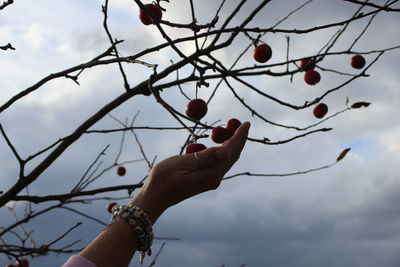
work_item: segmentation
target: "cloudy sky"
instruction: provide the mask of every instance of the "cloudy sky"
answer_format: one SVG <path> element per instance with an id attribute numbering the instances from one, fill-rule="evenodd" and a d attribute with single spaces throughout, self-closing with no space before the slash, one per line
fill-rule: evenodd
<path id="1" fill-rule="evenodd" d="M 368 77 L 358 79 L 323 100 L 329 107 L 329 115 L 344 109 L 347 96 L 351 102 L 363 101 L 372 102 L 371 107 L 345 112 L 316 127 L 333 127 L 331 132 L 313 134 L 283 145 L 270 146 L 248 141 L 240 160 L 228 175 L 246 171 L 265 174 L 298 172 L 331 164 L 345 147 L 352 148 L 344 160 L 331 168 L 302 175 L 283 177 L 264 177 L 242 176 L 223 182 L 218 190 L 199 195 L 166 211 L 155 226 L 155 235 L 165 237 L 180 237 L 179 241 L 168 240 L 155 266 L 245 266 L 328 266 L 400 266 L 400 178 L 397 171 L 400 158 L 400 98 L 398 69 L 400 50 L 387 51 L 367 72 Z M 20 0 L 0 12 L 0 45 L 11 43 L 17 50 L 0 51 L 0 104 L 4 103 L 15 94 L 50 74 L 89 60 L 108 48 L 109 44 L 102 26 L 101 0 L 84 1 L 72 0 Z M 115 64 L 86 70 L 79 78 L 80 86 L 65 78 L 52 81 L 0 114 L 0 121 L 19 153 L 25 157 L 34 153 L 71 132 L 89 116 L 124 91 L 122 78 Z M 67 150 L 30 188 L 32 196 L 66 192 L 72 188 L 100 152 L 109 144 L 102 168 L 114 163 L 122 133 L 85 135 Z M 109 25 L 114 37 L 125 40 L 120 49 L 122 55 L 130 55 L 164 42 L 156 28 L 143 26 L 139 21 L 135 4 L 129 0 L 119 0 L 110 2 Z M 343 83 L 349 77 L 328 71 L 321 71 L 322 81 L 314 87 L 304 84 L 302 73 L 294 75 L 292 83 L 289 77 L 255 77 L 245 79 L 261 90 L 296 105 L 300 105 Z M 37 244 L 49 242 L 80 220 L 86 222 L 59 243 L 57 248 L 82 238 L 76 248 L 83 247 L 102 230 L 103 226 L 64 210 L 57 210 L 29 222 L 26 228 L 34 231 L 33 236 Z M 221 87 L 210 105 L 205 121 L 223 123 L 232 117 L 253 122 L 249 137 L 260 139 L 266 137 L 274 141 L 290 138 L 300 132 L 270 125 L 255 117 L 234 98 L 227 87 Z M 357 7 L 344 1 L 316 0 L 278 26 L 283 29 L 301 29 L 348 19 Z M 283 107 L 256 94 L 242 85 L 232 82 L 238 93 L 263 116 L 275 122 L 302 127 L 315 123 L 311 108 L 298 111 Z M 140 111 L 135 122 L 137 126 L 180 126 L 152 97 L 139 96 L 126 102 L 111 113 L 120 120 L 131 119 Z M 381 12 L 351 51 L 366 52 L 400 45 L 398 30 L 400 15 Z M 186 131 L 155 131 L 144 130 L 136 132 L 150 160 L 157 156 L 157 161 L 178 153 L 187 135 Z M 290 58 L 294 59 L 316 54 L 340 27 L 314 33 L 290 36 Z M 270 27 L 306 1 L 272 1 L 252 21 L 249 26 Z M 146 162 L 127 164 L 127 175 L 120 179 L 112 169 L 90 188 L 138 182 L 148 171 Z M 4 140 L 0 137 L 0 190 L 6 190 L 17 177 L 18 166 Z M 180 23 L 191 22 L 189 0 L 175 0 L 163 5 L 168 9 L 163 18 Z M 269 33 L 261 39 L 273 49 L 272 64 L 286 59 L 286 35 Z M 368 22 L 368 18 L 352 23 L 333 48 L 333 52 L 346 50 Z M 318 66 L 352 74 L 360 73 L 349 66 L 350 55 L 327 56 Z M 228 67 L 250 42 L 242 36 L 228 48 L 214 55 Z M 147 62 L 159 65 L 159 71 L 180 59 L 168 49 L 141 58 Z M 195 1 L 199 23 L 208 23 L 215 14 L 219 1 Z M 104 208 L 108 201 L 99 201 L 91 204 L 71 206 L 104 221 L 109 217 Z M 153 71 L 141 65 L 128 65 L 126 69 L 131 86 L 148 78 Z M 128 133 L 120 161 L 142 159 L 137 143 Z M 183 113 L 187 101 L 174 86 L 161 94 L 175 108 Z M 32 266 L 60 266 L 69 255 L 51 256 L 31 259 Z M 251 0 L 246 3 L 230 26 L 236 26 L 261 1 Z M 111 117 L 105 117 L 92 129 L 111 129 L 120 127 Z M 220 25 L 239 1 L 229 0 L 221 12 Z M 7 226 L 12 220 L 10 213 L 3 207 L 0 211 L 0 226 Z M 248 50 L 238 67 L 253 66 L 252 51 Z M 167 29 L 172 37 L 187 36 L 190 32 L 180 29 Z M 211 82 L 210 88 L 200 88 L 199 97 L 207 98 L 217 83 Z M 183 85 L 183 90 L 194 99 L 195 83 Z M 185 43 L 179 48 L 189 55 L 195 48 L 194 43 Z M 369 64 L 378 54 L 369 54 L 364 56 Z M 156 240 L 152 249 L 157 252 L 163 241 Z M 9 262 L 0 254 L 0 267 Z M 180 72 L 182 77 L 192 70 L 188 67 Z M 214 146 L 208 138 L 204 143 L 208 146 Z M 105 196 L 124 196 L 122 192 Z M 285 68 L 279 67 L 271 70 L 279 72 Z M 36 205 L 34 209 L 42 209 L 44 205 Z M 15 209 L 22 212 L 23 204 Z M 131 265 L 138 265 L 136 257 Z M 31 169 L 37 161 L 26 168 Z"/>

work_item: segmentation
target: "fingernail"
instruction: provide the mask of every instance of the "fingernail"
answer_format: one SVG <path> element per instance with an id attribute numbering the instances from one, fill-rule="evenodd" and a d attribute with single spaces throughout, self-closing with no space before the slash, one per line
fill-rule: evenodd
<path id="1" fill-rule="evenodd" d="M 246 128 L 248 128 L 245 130 L 249 131 L 251 124 L 249 121 L 246 121 L 242 124 L 246 124 Z"/>

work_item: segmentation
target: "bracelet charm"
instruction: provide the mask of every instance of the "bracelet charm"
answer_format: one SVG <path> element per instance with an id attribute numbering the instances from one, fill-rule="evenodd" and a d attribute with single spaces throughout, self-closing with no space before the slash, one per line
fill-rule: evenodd
<path id="1" fill-rule="evenodd" d="M 140 251 L 140 261 L 142 265 L 146 252 L 149 257 L 152 254 L 151 247 L 153 241 L 153 237 L 152 225 L 146 214 L 139 207 L 131 205 L 115 205 L 112 209 L 112 220 L 118 217 L 120 217 L 130 224 L 133 228 L 139 241 L 138 251 Z M 141 227 L 137 222 L 141 222 L 145 227 Z"/>

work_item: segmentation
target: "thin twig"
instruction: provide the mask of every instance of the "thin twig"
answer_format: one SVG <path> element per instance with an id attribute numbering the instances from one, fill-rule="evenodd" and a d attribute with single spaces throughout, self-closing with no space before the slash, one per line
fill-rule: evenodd
<path id="1" fill-rule="evenodd" d="M 65 209 L 72 212 L 77 214 L 88 219 L 96 222 L 102 225 L 107 226 L 108 224 L 103 222 L 102 220 L 101 222 L 101 220 L 89 215 L 86 213 L 84 213 L 73 208 L 65 206 L 63 206 L 59 208 Z"/>
<path id="2" fill-rule="evenodd" d="M 354 46 L 360 39 L 364 34 L 371 24 L 372 22 L 379 13 L 378 12 L 374 14 L 370 17 L 370 18 L 368 22 L 361 32 L 355 39 L 348 49 L 349 50 L 351 50 Z M 389 0 L 387 0 L 385 4 L 386 5 L 391 1 Z M 367 0 L 365 3 L 366 4 L 368 4 Z"/>
<path id="3" fill-rule="evenodd" d="M 303 171 L 300 171 L 289 173 L 272 174 L 258 173 L 245 172 L 239 173 L 224 177 L 223 180 L 227 180 L 241 176 L 245 176 L 264 177 L 283 177 L 299 175 L 303 174 L 307 174 L 313 172 L 318 171 L 329 168 L 335 165 L 338 162 L 334 162 L 334 163 L 320 167 L 307 170 Z"/>
<path id="4" fill-rule="evenodd" d="M 16 149 L 8 137 L 1 123 L 0 125 L 0 131 L 4 138 L 7 144 L 20 164 L 21 165 L 25 164 L 24 163 L 24 162 L 20 156 Z"/>
<path id="5" fill-rule="evenodd" d="M 400 9 L 396 8 L 390 8 L 386 6 L 380 6 L 373 3 L 368 3 L 356 0 L 342 0 L 344 1 L 353 3 L 362 5 L 366 5 L 377 9 L 389 12 L 400 12 Z M 393 1 L 396 2 L 398 1 Z"/>
<path id="6" fill-rule="evenodd" d="M 154 257 L 152 261 L 149 266 L 150 267 L 155 265 L 156 263 L 156 261 L 161 253 L 166 243 L 164 242 L 163 242 L 160 248 Z"/>
<path id="7" fill-rule="evenodd" d="M 89 172 L 93 167 L 99 160 L 101 157 L 105 155 L 105 152 L 109 147 L 111 145 L 107 145 L 98 155 L 95 159 L 89 166 L 88 168 L 84 173 L 81 178 L 71 191 L 72 193 L 78 191 L 79 191 L 83 188 L 80 187 L 84 181 L 85 178 Z"/>
<path id="8" fill-rule="evenodd" d="M 115 55 L 116 58 L 119 59 L 119 55 L 117 47 L 115 43 L 118 41 L 114 41 L 112 36 L 108 28 L 108 22 L 107 24 L 108 14 L 108 0 L 105 0 L 105 4 L 102 7 L 102 11 L 104 15 L 103 26 L 108 37 L 110 42 L 114 49 Z M 127 92 L 130 88 L 130 86 L 128 82 L 127 77 L 120 61 L 118 61 L 119 70 L 120 70 L 124 83 L 125 90 L 127 90 Z"/>
<path id="9" fill-rule="evenodd" d="M 47 247 L 49 247 L 62 239 L 75 229 L 81 225 L 82 225 L 82 222 L 77 222 L 75 225 L 70 228 L 65 232 L 62 234 L 57 238 L 48 244 L 47 243 Z"/>

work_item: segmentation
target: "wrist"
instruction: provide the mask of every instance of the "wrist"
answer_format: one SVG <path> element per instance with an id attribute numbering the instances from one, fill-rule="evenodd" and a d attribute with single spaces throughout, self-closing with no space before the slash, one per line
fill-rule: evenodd
<path id="1" fill-rule="evenodd" d="M 148 217 L 151 223 L 154 224 L 161 215 L 165 210 L 162 205 L 158 202 L 153 200 L 151 200 L 143 196 L 142 192 L 139 192 L 129 203 L 129 205 L 133 205 L 138 207 L 145 212 L 145 213 Z"/>

